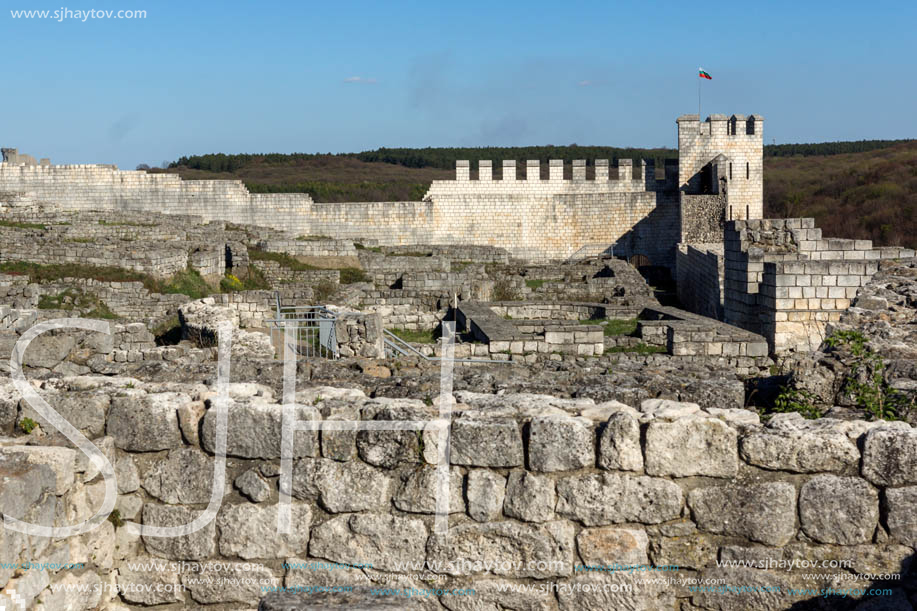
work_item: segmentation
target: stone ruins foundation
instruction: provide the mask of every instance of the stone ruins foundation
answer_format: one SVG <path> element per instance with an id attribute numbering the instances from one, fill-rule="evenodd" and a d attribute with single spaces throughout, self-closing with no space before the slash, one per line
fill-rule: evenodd
<path id="1" fill-rule="evenodd" d="M 6 517 L 58 527 L 88 519 L 104 502 L 102 471 L 14 388 L 9 354 L 36 323 L 74 316 L 104 321 L 110 333 L 60 329 L 36 337 L 20 357 L 32 387 L 107 458 L 117 477 L 116 511 L 94 531 L 67 539 L 0 530 L 0 605 L 10 609 L 265 609 L 330 608 L 576 610 L 913 609 L 917 604 L 912 562 L 917 544 L 917 410 L 905 410 L 917 400 L 917 261 L 909 249 L 824 237 L 811 219 L 762 219 L 763 117 L 684 115 L 677 120 L 679 157 L 662 165 L 627 160 L 551 161 L 457 163 L 456 180 L 434 181 L 422 202 L 316 203 L 306 194 L 252 195 L 239 181 L 198 181 L 101 165 L 56 165 L 4 148 L 0 180 L 0 507 Z M 442 328 L 451 321 L 457 327 L 448 466 L 448 532 L 434 530 L 439 437 L 432 427 L 441 407 Z M 420 430 L 303 430 L 294 436 L 291 486 L 282 487 L 283 348 L 296 354 L 295 414 L 313 424 L 431 422 Z M 218 329 L 232 328 L 226 465 L 217 451 Z M 212 475 L 225 471 L 226 487 L 214 520 L 177 539 L 137 535 L 127 523 L 173 527 L 193 521 L 210 503 Z M 758 414 L 755 401 L 773 390 L 777 379 L 819 413 Z M 864 418 L 862 390 L 875 374 L 898 419 Z M 276 528 L 281 491 L 292 496 L 292 530 L 280 536 Z M 889 588 L 886 596 L 818 596 L 814 589 Z M 611 571 L 614 565 L 658 567 L 653 570 Z M 285 323 L 296 327 L 292 342 L 283 337 Z"/>

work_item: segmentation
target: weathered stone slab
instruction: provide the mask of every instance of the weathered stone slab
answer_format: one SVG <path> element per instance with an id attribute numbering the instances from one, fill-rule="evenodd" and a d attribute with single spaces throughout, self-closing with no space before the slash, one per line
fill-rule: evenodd
<path id="1" fill-rule="evenodd" d="M 611 416 L 600 433 L 599 442 L 598 466 L 607 470 L 643 471 L 644 463 L 640 437 L 640 425 L 637 419 L 625 412 L 618 412 Z"/>
<path id="2" fill-rule="evenodd" d="M 879 514 L 878 493 L 868 482 L 856 477 L 842 477 L 826 474 L 815 476 L 800 488 L 799 497 L 799 513 L 802 530 L 811 538 L 822 543 L 849 545 L 870 542 L 877 525 Z"/>
<path id="3" fill-rule="evenodd" d="M 401 483 L 393 498 L 394 506 L 403 511 L 413 513 L 435 513 L 438 481 L 437 469 L 429 467 L 407 468 L 401 475 Z M 460 513 L 465 511 L 463 492 L 463 475 L 459 469 L 451 468 L 448 479 L 449 503 L 449 513 Z"/>
<path id="4" fill-rule="evenodd" d="M 396 568 L 394 563 L 415 562 L 422 563 L 426 557 L 425 548 L 428 532 L 423 520 L 382 514 L 362 513 L 334 517 L 313 529 L 309 555 L 342 563 L 355 564 L 369 564 L 375 569 L 392 571 Z"/>
<path id="5" fill-rule="evenodd" d="M 212 556 L 216 550 L 216 519 L 192 534 L 175 537 L 153 537 L 145 534 L 142 538 L 147 550 L 154 555 L 175 560 L 199 560 Z M 167 527 L 175 527 L 189 524 L 202 513 L 182 506 L 172 506 L 147 503 L 142 507 L 143 524 L 148 525 Z"/>
<path id="6" fill-rule="evenodd" d="M 468 513 L 476 521 L 483 522 L 496 519 L 501 515 L 504 503 L 507 478 L 497 473 L 482 469 L 474 469 L 469 471 L 467 481 L 467 491 Z"/>
<path id="7" fill-rule="evenodd" d="M 359 461 L 339 462 L 327 459 L 313 459 L 307 458 L 294 462 L 293 485 L 292 496 L 302 499 L 318 499 L 324 509 L 333 513 L 382 509 L 387 508 L 392 492 L 392 481 L 390 477 L 379 470 Z"/>
<path id="8" fill-rule="evenodd" d="M 312 517 L 309 507 L 303 504 L 293 503 L 291 511 L 291 532 L 287 534 L 278 533 L 278 505 L 262 505 L 242 504 L 223 507 L 216 520 L 221 532 L 219 543 L 220 553 L 226 556 L 237 556 L 244 559 L 265 558 L 281 558 L 289 556 L 304 555 L 307 548 Z"/>
<path id="9" fill-rule="evenodd" d="M 895 489 L 886 489 L 884 493 L 884 502 L 887 513 L 887 523 L 891 537 L 902 544 L 917 547 L 917 487 L 908 487 Z"/>
<path id="10" fill-rule="evenodd" d="M 900 486 L 917 484 L 917 431 L 909 429 L 874 428 L 867 433 L 864 444 L 862 467 L 862 473 L 865 478 L 874 484 L 882 486 Z"/>
<path id="11" fill-rule="evenodd" d="M 855 444 L 841 431 L 828 431 L 816 433 L 780 433 L 771 431 L 749 435 L 741 440 L 741 454 L 743 459 L 750 464 L 769 469 L 805 473 L 844 471 L 856 467 L 860 459 L 860 453 Z"/>
<path id="12" fill-rule="evenodd" d="M 227 454 L 235 457 L 271 459 L 281 457 L 283 405 L 273 404 L 254 400 L 250 402 L 235 402 L 229 410 L 227 432 Z M 293 458 L 312 457 L 317 455 L 319 447 L 317 431 L 299 431 L 294 433 Z M 204 416 L 202 430 L 202 444 L 205 450 L 215 454 L 216 411 L 212 406 Z M 312 406 L 296 405 L 292 409 L 294 413 L 293 419 L 297 421 L 312 420 L 320 420 L 320 413 Z"/>
<path id="13" fill-rule="evenodd" d="M 536 526 L 507 521 L 483 524 L 471 523 L 450 528 L 447 534 L 431 536 L 427 545 L 428 561 L 439 564 L 439 572 L 455 576 L 489 574 L 506 576 L 544 578 L 571 574 L 574 560 L 574 528 L 567 522 L 555 521 Z"/>
<path id="14" fill-rule="evenodd" d="M 682 490 L 679 486 L 668 480 L 642 476 L 637 477 L 605 473 L 563 478 L 557 481 L 558 500 L 556 510 L 558 514 L 582 522 L 586 527 L 627 522 L 654 524 L 680 517 L 684 502 Z"/>
<path id="15" fill-rule="evenodd" d="M 647 550 L 648 546 L 648 538 L 645 530 L 612 527 L 584 528 L 576 538 L 577 549 L 585 565 L 594 567 L 620 565 L 624 566 L 648 564 Z"/>
<path id="16" fill-rule="evenodd" d="M 527 471 L 514 471 L 509 474 L 504 505 L 504 512 L 507 516 L 530 522 L 545 522 L 554 518 L 554 509 L 556 502 L 556 496 L 554 482 L 546 476 L 539 476 Z"/>
<path id="17" fill-rule="evenodd" d="M 688 504 L 698 528 L 712 533 L 739 536 L 770 545 L 784 545 L 792 539 L 796 532 L 795 520 L 796 514 L 796 491 L 792 484 L 784 482 L 773 483 L 739 484 L 693 489 L 688 496 Z"/>
<path id="18" fill-rule="evenodd" d="M 467 418 L 457 418 L 452 425 L 452 431 L 450 460 L 452 464 L 487 467 L 513 467 L 523 465 L 524 457 L 521 432 L 517 423 L 511 419 L 490 420 Z"/>
<path id="19" fill-rule="evenodd" d="M 595 462 L 595 438 L 592 428 L 592 423 L 587 419 L 562 416 L 544 416 L 533 418 L 529 426 L 528 459 L 530 468 L 536 471 L 547 472 L 573 470 L 593 466 Z"/>
<path id="20" fill-rule="evenodd" d="M 114 438 L 116 447 L 124 450 L 136 452 L 156 451 L 176 448 L 182 446 L 182 439 L 178 424 L 177 410 L 183 405 L 192 401 L 187 394 L 175 392 L 153 394 L 135 394 L 131 396 L 113 398 L 107 421 L 107 434 Z"/>
<path id="21" fill-rule="evenodd" d="M 651 475 L 681 477 L 700 475 L 716 477 L 734 477 L 738 470 L 737 439 L 736 431 L 720 420 L 712 418 L 681 418 L 671 422 L 654 421 L 649 424 L 646 435 L 646 471 Z"/>

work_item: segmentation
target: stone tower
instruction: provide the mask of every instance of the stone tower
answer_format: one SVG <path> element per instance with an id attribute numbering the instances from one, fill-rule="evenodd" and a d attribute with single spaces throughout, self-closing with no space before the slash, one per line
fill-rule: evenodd
<path id="1" fill-rule="evenodd" d="M 724 195 L 724 220 L 757 219 L 763 218 L 763 117 L 759 115 L 733 115 L 729 118 L 721 114 L 712 114 L 701 124 L 698 115 L 691 114 L 678 117 L 679 179 L 679 189 L 683 195 Z"/>

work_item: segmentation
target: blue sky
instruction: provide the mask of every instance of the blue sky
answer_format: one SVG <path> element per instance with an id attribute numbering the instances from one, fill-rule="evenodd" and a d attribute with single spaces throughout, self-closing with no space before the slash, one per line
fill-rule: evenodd
<path id="1" fill-rule="evenodd" d="M 702 65 L 714 78 L 703 83 L 703 113 L 762 113 L 767 143 L 917 137 L 915 3 L 793 2 L 718 3 L 646 2 L 342 2 L 276 1 L 175 2 L 82 0 L 5 0 L 0 26 L 5 51 L 1 144 L 60 163 L 116 163 L 126 168 L 207 152 L 336 152 L 400 146 L 555 145 L 675 146 L 675 117 L 697 111 L 697 68 Z M 13 19 L 9 11 L 11 10 L 147 10 L 146 19 Z"/>

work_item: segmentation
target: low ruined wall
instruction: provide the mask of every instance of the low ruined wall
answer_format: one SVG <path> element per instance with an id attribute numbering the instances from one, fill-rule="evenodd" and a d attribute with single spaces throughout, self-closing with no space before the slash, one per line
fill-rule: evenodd
<path id="1" fill-rule="evenodd" d="M 76 264 L 106 267 L 120 267 L 161 277 L 165 277 L 187 268 L 189 263 L 189 253 L 187 249 L 167 244 L 163 245 L 146 242 L 140 247 L 132 243 L 99 244 L 72 242 L 63 242 L 53 239 L 47 239 L 37 232 L 25 232 L 21 230 L 0 229 L 0 262 L 25 261 L 40 264 Z M 207 272 L 218 262 L 201 257 L 197 261 L 205 265 Z"/>
<path id="2" fill-rule="evenodd" d="M 727 222 L 725 231 L 724 316 L 726 322 L 766 336 L 772 353 L 782 354 L 795 350 L 814 350 L 824 337 L 827 323 L 839 319 L 840 313 L 849 306 L 859 287 L 864 286 L 876 272 L 879 260 L 915 257 L 914 250 L 899 247 L 873 248 L 871 241 L 823 238 L 820 229 L 814 228 L 814 219 L 771 219 Z"/>
<path id="3" fill-rule="evenodd" d="M 292 533 L 276 535 L 282 407 L 267 387 L 235 383 L 230 390 L 227 489 L 215 519 L 193 534 L 171 539 L 133 535 L 116 520 L 69 541 L 7 535 L 8 562 L 83 563 L 79 570 L 0 571 L 0 585 L 16 590 L 29 606 L 39 598 L 51 609 L 63 608 L 63 583 L 119 584 L 124 602 L 133 605 L 256 605 L 267 587 L 375 588 L 375 600 L 410 608 L 464 610 L 483 606 L 571 610 L 625 609 L 739 611 L 761 605 L 761 587 L 850 588 L 852 574 L 904 573 L 917 545 L 913 506 L 917 488 L 917 432 L 907 424 L 804 420 L 796 414 L 777 415 L 764 427 L 753 412 L 650 399 L 637 406 L 530 395 L 488 395 L 459 391 L 451 428 L 448 532 L 434 533 L 436 435 L 412 431 L 328 431 L 299 433 L 293 448 Z M 113 462 L 118 482 L 118 519 L 159 526 L 188 524 L 211 498 L 216 419 L 213 389 L 201 385 L 151 384 L 125 378 L 84 378 L 44 382 L 43 394 Z M 102 501 L 104 480 L 79 452 L 66 448 L 30 446 L 15 423 L 28 416 L 53 433 L 8 384 L 0 387 L 0 427 L 19 437 L 4 448 L 3 474 L 21 493 L 0 496 L 0 510 L 34 521 L 86 519 Z M 434 420 L 438 410 L 414 399 L 368 399 L 358 391 L 319 387 L 298 392 L 297 419 L 375 421 Z M 116 596 L 111 589 L 90 589 L 84 596 L 65 599 L 73 610 L 104 608 Z M 659 577 L 687 579 L 732 586 L 733 592 L 695 591 Z M 383 595 L 382 589 L 411 588 L 428 593 L 424 601 Z M 812 597 L 769 594 L 769 608 L 785 608 Z M 786 564 L 789 559 L 833 562 L 830 568 Z M 537 585 L 508 595 L 510 585 Z M 467 596 L 445 594 L 471 588 Z"/>

